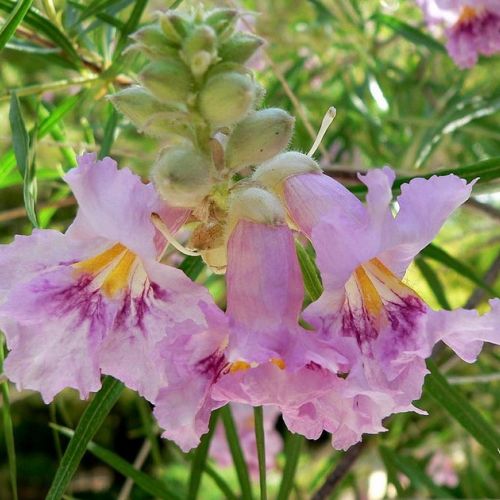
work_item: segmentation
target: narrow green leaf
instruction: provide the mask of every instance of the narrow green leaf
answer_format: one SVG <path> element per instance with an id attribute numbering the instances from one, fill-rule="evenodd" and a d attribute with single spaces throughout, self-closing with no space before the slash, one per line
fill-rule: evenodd
<path id="1" fill-rule="evenodd" d="M 266 500 L 267 498 L 266 464 L 265 453 L 265 439 L 263 419 L 263 409 L 261 405 L 257 407 L 254 407 L 254 411 L 255 433 L 257 450 L 259 467 L 260 495 L 261 500 Z"/>
<path id="2" fill-rule="evenodd" d="M 58 122 L 79 102 L 81 95 L 77 94 L 78 95 L 71 96 L 66 99 L 58 106 L 52 110 L 49 116 L 40 123 L 36 137 L 40 139 L 47 135 Z M 13 148 L 0 158 L 0 183 L 7 177 L 16 165 L 16 158 Z"/>
<path id="3" fill-rule="evenodd" d="M 374 20 L 380 24 L 385 26 L 414 44 L 424 46 L 430 50 L 439 52 L 446 53 L 445 47 L 435 39 L 416 28 L 400 20 L 393 16 L 379 13 L 376 13 L 373 17 Z"/>
<path id="4" fill-rule="evenodd" d="M 494 297 L 498 296 L 497 292 L 482 279 L 476 275 L 472 269 L 465 264 L 453 257 L 442 249 L 433 244 L 430 244 L 421 251 L 421 255 L 437 261 L 446 266 L 485 290 Z"/>
<path id="5" fill-rule="evenodd" d="M 402 185 L 408 183 L 413 179 L 418 178 L 428 179 L 435 175 L 438 176 L 444 176 L 454 174 L 464 179 L 469 182 L 479 177 L 478 183 L 486 182 L 492 179 L 496 179 L 500 177 L 500 157 L 495 157 L 480 161 L 476 163 L 460 167 L 438 170 L 427 174 L 421 175 L 399 177 L 395 179 L 392 188 L 393 192 L 397 193 Z M 367 187 L 361 184 L 360 185 L 348 186 L 349 190 L 355 194 L 360 195 L 367 193 Z"/>
<path id="6" fill-rule="evenodd" d="M 418 463 L 413 459 L 394 452 L 387 447 L 381 446 L 380 450 L 383 455 L 385 462 L 389 463 L 393 467 L 407 476 L 413 485 L 417 487 L 424 487 L 434 496 L 438 498 L 451 498 L 455 496 L 448 490 L 440 487 L 433 482 L 420 467 Z"/>
<path id="7" fill-rule="evenodd" d="M 222 476 L 207 462 L 204 467 L 205 467 L 205 471 L 207 475 L 211 477 L 216 484 L 224 495 L 224 498 L 228 500 L 237 500 L 238 498 L 236 494 L 232 490 Z"/>
<path id="8" fill-rule="evenodd" d="M 8 380 L 6 380 L 0 383 L 0 389 L 2 396 L 2 411 L 3 427 L 6 446 L 9 472 L 13 498 L 14 500 L 18 500 L 17 485 L 17 472 L 15 448 L 13 427 L 10 408 L 10 401 Z M 2 337 L 0 340 L 0 373 L 3 373 L 4 351 L 4 342 Z"/>
<path id="9" fill-rule="evenodd" d="M 47 19 L 35 8 L 33 6 L 26 14 L 24 19 L 26 24 L 28 25 L 38 33 L 44 35 L 63 51 L 75 69 L 81 68 L 82 64 L 79 55 L 66 35 Z M 0 9 L 10 13 L 15 7 L 17 2 L 10 0 L 0 0 Z"/>
<path id="10" fill-rule="evenodd" d="M 211 415 L 209 423 L 209 431 L 203 435 L 199 444 L 194 453 L 191 465 L 188 491 L 187 500 L 194 500 L 197 498 L 199 489 L 201 482 L 201 477 L 205 467 L 210 445 L 215 429 L 219 411 L 214 411 Z"/>
<path id="11" fill-rule="evenodd" d="M 4 25 L 0 29 L 0 52 L 13 35 L 15 33 L 16 29 L 23 19 L 29 10 L 34 0 L 22 0 L 18 1 L 15 7 L 10 14 L 6 20 Z"/>
<path id="12" fill-rule="evenodd" d="M 386 469 L 387 474 L 388 482 L 393 484 L 395 486 L 399 498 L 404 498 L 405 493 L 397 474 L 398 470 L 390 459 L 391 457 L 386 455 L 386 447 L 380 445 L 379 452 L 383 462 Z"/>
<path id="13" fill-rule="evenodd" d="M 11 129 L 14 153 L 18 168 L 23 178 L 23 195 L 25 208 L 29 219 L 34 226 L 39 227 L 35 210 L 36 196 L 36 182 L 34 156 L 32 159 L 31 154 L 35 151 L 30 149 L 30 141 L 23 118 L 18 98 L 16 94 L 12 92 L 10 104 L 9 118 Z"/>
<path id="14" fill-rule="evenodd" d="M 243 499 L 250 500 L 252 499 L 252 493 L 248 469 L 240 444 L 236 428 L 229 404 L 220 409 L 220 412 L 224 425 L 227 441 L 229 446 L 240 485 Z"/>
<path id="15" fill-rule="evenodd" d="M 101 159 L 109 155 L 111 151 L 112 145 L 115 139 L 116 131 L 120 116 L 119 115 L 111 104 L 108 104 L 108 118 L 105 126 L 103 139 L 101 144 L 101 148 L 99 154 L 99 158 Z"/>
<path id="16" fill-rule="evenodd" d="M 427 161 L 436 148 L 439 143 L 444 136 L 453 132 L 474 120 L 497 113 L 500 109 L 500 98 L 496 97 L 488 99 L 480 98 L 476 96 L 458 101 L 455 99 L 450 102 L 445 112 L 436 117 L 436 125 L 430 128 L 425 134 L 419 146 L 415 164 L 416 168 L 422 167 Z"/>
<path id="17" fill-rule="evenodd" d="M 472 436 L 498 461 L 500 452 L 500 436 L 494 427 L 470 404 L 468 399 L 454 386 L 450 385 L 446 379 L 441 374 L 435 363 L 431 359 L 427 359 L 427 366 L 431 373 L 426 378 L 424 386 L 424 390 L 429 393 L 436 402 L 440 405 Z"/>
<path id="18" fill-rule="evenodd" d="M 152 477 L 137 469 L 131 464 L 115 453 L 91 441 L 87 445 L 86 449 L 98 458 L 118 472 L 128 478 L 132 479 L 137 486 L 147 493 L 159 498 L 178 499 L 182 498 L 178 494 L 168 489 L 164 483 Z M 62 434 L 70 438 L 74 437 L 75 433 L 72 429 L 51 423 L 51 427 Z"/>
<path id="19" fill-rule="evenodd" d="M 441 281 L 438 276 L 432 268 L 425 259 L 419 257 L 414 261 L 417 267 L 428 284 L 437 301 L 442 308 L 446 310 L 451 310 L 451 307 L 447 299 L 445 291 Z"/>
<path id="20" fill-rule="evenodd" d="M 293 488 L 296 470 L 300 456 L 301 447 L 304 440 L 303 436 L 294 433 L 288 432 L 285 447 L 285 452 L 286 460 L 278 495 L 276 500 L 285 500 L 289 499 Z"/>
<path id="21" fill-rule="evenodd" d="M 106 23 L 115 27 L 119 30 L 123 29 L 123 23 L 118 19 L 110 15 L 100 12 L 94 15 L 100 20 Z M 68 0 L 68 4 L 77 9 L 82 11 L 85 10 L 87 6 L 79 3 L 75 0 Z"/>
<path id="22" fill-rule="evenodd" d="M 138 25 L 143 12 L 147 4 L 148 0 L 137 0 L 134 4 L 133 10 L 129 18 L 121 31 L 113 56 L 114 61 L 120 57 L 122 53 L 128 42 L 129 35 L 133 33 L 136 29 Z"/>
<path id="23" fill-rule="evenodd" d="M 93 398 L 85 410 L 77 426 L 73 436 L 65 452 L 57 470 L 50 489 L 46 498 L 48 500 L 58 500 L 62 497 L 72 478 L 75 473 L 89 443 L 101 426 L 107 416 L 119 398 L 123 390 L 123 384 L 112 377 L 106 376 L 103 381 L 102 388 Z"/>
<path id="24" fill-rule="evenodd" d="M 314 301 L 320 297 L 323 291 L 323 287 L 319 275 L 316 265 L 307 252 L 299 242 L 296 242 L 296 250 L 300 266 L 302 271 L 304 284 L 306 290 L 311 300 Z"/>
<path id="25" fill-rule="evenodd" d="M 90 17 L 100 13 L 107 9 L 109 7 L 115 4 L 120 2 L 122 0 L 92 0 L 82 11 L 78 19 L 78 24 Z"/>

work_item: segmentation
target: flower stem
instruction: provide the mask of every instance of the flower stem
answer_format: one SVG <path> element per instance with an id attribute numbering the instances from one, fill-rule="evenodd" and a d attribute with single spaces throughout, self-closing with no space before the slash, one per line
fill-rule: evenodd
<path id="1" fill-rule="evenodd" d="M 262 406 L 254 407 L 255 434 L 256 440 L 259 468 L 260 492 L 261 500 L 267 500 L 266 468 L 265 445 L 265 438 L 263 420 L 263 410 Z"/>
<path id="2" fill-rule="evenodd" d="M 289 499 L 294 483 L 295 474 L 299 460 L 302 443 L 304 439 L 301 435 L 293 433 L 288 433 L 285 448 L 286 461 L 278 495 L 276 500 L 284 500 Z"/>
<path id="3" fill-rule="evenodd" d="M 242 496 L 243 500 L 252 500 L 252 493 L 248 470 L 240 444 L 233 417 L 229 405 L 226 405 L 220 410 L 225 430 L 226 436 L 240 484 Z"/>

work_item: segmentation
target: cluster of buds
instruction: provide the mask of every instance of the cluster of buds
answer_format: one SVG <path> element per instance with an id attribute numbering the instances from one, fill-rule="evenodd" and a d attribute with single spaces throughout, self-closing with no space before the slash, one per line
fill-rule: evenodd
<path id="1" fill-rule="evenodd" d="M 131 49 L 142 53 L 149 61 L 138 76 L 138 84 L 110 96 L 111 101 L 141 132 L 165 141 L 150 172 L 150 177 L 160 194 L 170 205 L 190 209 L 195 226 L 188 246 L 190 251 L 198 253 L 215 272 L 224 272 L 226 265 L 226 245 L 230 229 L 236 221 L 234 215 L 242 210 L 254 210 L 255 205 L 266 206 L 267 194 L 244 177 L 255 167 L 273 158 L 287 147 L 293 132 L 294 118 L 283 110 L 272 108 L 256 110 L 263 95 L 263 89 L 255 80 L 252 71 L 245 65 L 264 42 L 255 35 L 236 30 L 236 24 L 241 14 L 234 9 L 218 9 L 205 13 L 182 14 L 175 12 L 159 13 L 157 23 L 143 28 L 133 35 L 135 43 Z"/>

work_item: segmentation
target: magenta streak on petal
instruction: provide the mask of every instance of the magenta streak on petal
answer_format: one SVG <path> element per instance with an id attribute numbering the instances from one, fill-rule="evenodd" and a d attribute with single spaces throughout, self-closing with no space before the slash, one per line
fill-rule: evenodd
<path id="1" fill-rule="evenodd" d="M 216 351 L 211 354 L 205 358 L 197 362 L 195 369 L 201 374 L 205 376 L 210 380 L 214 382 L 219 378 L 222 372 L 227 365 L 228 364 L 223 352 L 219 351 Z"/>

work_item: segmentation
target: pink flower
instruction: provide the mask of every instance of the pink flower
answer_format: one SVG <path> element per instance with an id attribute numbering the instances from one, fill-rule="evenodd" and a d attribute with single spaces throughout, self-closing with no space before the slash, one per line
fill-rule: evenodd
<path id="1" fill-rule="evenodd" d="M 443 485 L 453 488 L 459 485 L 459 479 L 453 464 L 452 459 L 441 451 L 439 449 L 432 457 L 426 469 L 427 474 L 430 476 L 437 485 Z"/>
<path id="2" fill-rule="evenodd" d="M 253 408 L 251 406 L 239 404 L 231 404 L 232 413 L 234 418 L 238 434 L 240 444 L 242 448 L 245 459 L 251 473 L 254 477 L 258 476 L 259 468 L 255 432 Z M 265 406 L 263 413 L 263 417 L 265 439 L 266 467 L 269 471 L 276 467 L 276 456 L 282 450 L 283 446 L 282 438 L 275 428 L 276 422 L 280 412 L 274 406 Z M 210 454 L 220 466 L 225 467 L 232 465 L 232 459 L 230 451 L 228 447 L 223 425 L 219 421 L 210 448 Z"/>
<path id="3" fill-rule="evenodd" d="M 450 55 L 459 67 L 468 68 L 475 65 L 479 55 L 490 56 L 500 51 L 500 0 L 481 0 L 477 1 L 467 0 L 417 0 L 417 4 L 422 8 L 429 24 L 441 24 L 445 26 L 448 39 L 447 48 Z"/>
<path id="4" fill-rule="evenodd" d="M 35 230 L 31 236 L 18 236 L 12 244 L 0 246 L 0 327 L 5 333 L 10 351 L 5 364 L 5 374 L 21 387 L 38 390 L 47 403 L 65 387 L 76 388 L 83 398 L 100 387 L 100 373 L 113 375 L 149 399 L 153 399 L 166 380 L 157 345 L 161 340 L 179 330 L 194 332 L 206 329 L 207 318 L 216 308 L 206 290 L 190 281 L 182 272 L 158 262 L 167 244 L 151 222 L 151 214 L 156 212 L 173 232 L 186 220 L 187 211 L 167 207 L 157 196 L 152 186 L 143 184 L 139 178 L 126 169 L 118 170 L 115 162 L 109 158 L 97 162 L 94 155 L 84 155 L 79 160 L 79 166 L 68 173 L 66 179 L 79 203 L 77 218 L 65 234 L 50 230 Z"/>

